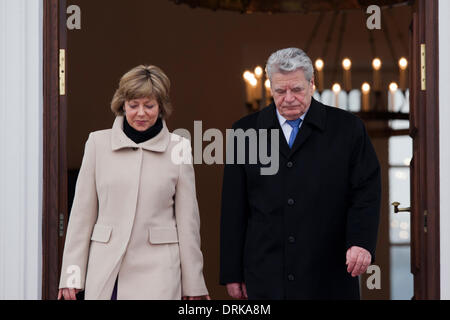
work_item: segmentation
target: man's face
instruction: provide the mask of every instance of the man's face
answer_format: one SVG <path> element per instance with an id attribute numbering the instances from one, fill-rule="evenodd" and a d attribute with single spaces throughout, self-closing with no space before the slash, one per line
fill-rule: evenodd
<path id="1" fill-rule="evenodd" d="M 277 110 L 282 116 L 288 120 L 293 120 L 297 119 L 307 111 L 310 105 L 313 92 L 314 78 L 307 82 L 303 70 L 300 69 L 295 71 L 287 73 L 276 73 L 272 75 L 271 86 L 271 90 Z"/>

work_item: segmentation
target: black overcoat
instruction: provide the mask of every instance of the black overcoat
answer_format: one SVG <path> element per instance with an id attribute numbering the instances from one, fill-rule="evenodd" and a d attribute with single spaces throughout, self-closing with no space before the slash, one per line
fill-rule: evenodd
<path id="1" fill-rule="evenodd" d="M 259 112 L 243 117 L 233 125 L 233 129 L 279 129 L 279 169 L 276 175 L 260 175 L 261 163 L 253 164 L 231 164 L 225 164 L 223 181 L 221 223 L 220 283 L 246 282 L 249 299 L 359 299 L 358 277 L 353 278 L 346 270 L 346 250 L 352 246 L 359 246 L 369 250 L 374 261 L 378 227 L 381 191 L 380 165 L 363 123 L 357 116 L 338 108 L 329 107 L 313 99 L 291 150 L 282 132 L 273 103 Z M 250 138 L 245 145 L 248 151 Z"/>

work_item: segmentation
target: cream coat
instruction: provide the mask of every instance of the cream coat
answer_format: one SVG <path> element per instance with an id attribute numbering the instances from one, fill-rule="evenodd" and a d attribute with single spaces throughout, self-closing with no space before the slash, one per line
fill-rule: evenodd
<path id="1" fill-rule="evenodd" d="M 199 296 L 208 294 L 203 277 L 203 259 L 200 247 L 200 225 L 198 207 L 196 198 L 194 170 L 192 164 L 172 159 L 172 154 L 183 155 L 190 159 L 191 153 L 189 141 L 169 132 L 164 121 L 163 130 L 155 137 L 140 144 L 133 143 L 123 132 L 123 116 L 117 116 L 112 129 L 94 132 L 89 135 L 78 179 L 66 237 L 59 288 L 71 287 L 85 289 L 85 299 L 110 299 L 116 279 L 118 275 L 118 299 L 179 299 L 183 296 Z"/>

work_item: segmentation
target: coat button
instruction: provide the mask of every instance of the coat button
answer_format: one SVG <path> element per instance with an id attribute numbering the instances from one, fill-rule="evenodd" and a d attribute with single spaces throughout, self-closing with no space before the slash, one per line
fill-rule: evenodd
<path id="1" fill-rule="evenodd" d="M 293 274 L 289 274 L 288 276 L 288 280 L 290 281 L 294 281 L 295 278 Z"/>
<path id="2" fill-rule="evenodd" d="M 293 166 L 293 164 L 290 160 L 288 163 L 287 161 L 287 166 L 288 168 L 292 168 Z"/>
<path id="3" fill-rule="evenodd" d="M 131 148 L 135 151 L 139 149 L 136 147 Z"/>
<path id="4" fill-rule="evenodd" d="M 289 200 L 288 198 L 288 205 L 292 206 L 294 204 L 294 200 L 290 198 Z"/>
<path id="5" fill-rule="evenodd" d="M 288 240 L 290 244 L 291 243 L 295 243 L 295 237 L 293 236 L 289 236 Z"/>

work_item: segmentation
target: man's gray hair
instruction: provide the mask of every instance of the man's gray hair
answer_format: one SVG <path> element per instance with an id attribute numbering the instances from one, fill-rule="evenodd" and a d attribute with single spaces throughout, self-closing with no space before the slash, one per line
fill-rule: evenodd
<path id="1" fill-rule="evenodd" d="M 281 72 L 283 73 L 295 71 L 298 69 L 302 69 L 304 73 L 306 80 L 309 81 L 313 78 L 314 69 L 311 60 L 303 50 L 296 48 L 287 48 L 276 51 L 272 54 L 267 61 L 266 70 L 267 77 L 271 80 L 274 73 Z"/>

